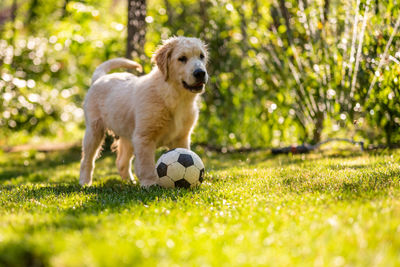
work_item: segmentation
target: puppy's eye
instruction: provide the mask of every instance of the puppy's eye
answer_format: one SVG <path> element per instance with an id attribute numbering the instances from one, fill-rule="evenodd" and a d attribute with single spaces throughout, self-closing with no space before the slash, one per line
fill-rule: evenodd
<path id="1" fill-rule="evenodd" d="M 202 61 L 205 57 L 204 54 L 200 54 L 200 58 Z"/>
<path id="2" fill-rule="evenodd" d="M 186 56 L 182 56 L 178 58 L 179 61 L 185 63 L 187 62 L 187 57 Z"/>

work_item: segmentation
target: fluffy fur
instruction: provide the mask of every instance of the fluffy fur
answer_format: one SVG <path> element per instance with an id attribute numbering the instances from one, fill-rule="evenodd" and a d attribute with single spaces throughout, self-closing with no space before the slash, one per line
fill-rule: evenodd
<path id="1" fill-rule="evenodd" d="M 109 130 L 119 137 L 116 163 L 121 177 L 126 180 L 134 180 L 131 170 L 131 161 L 135 155 L 135 172 L 142 186 L 147 187 L 157 183 L 157 177 L 155 171 L 155 151 L 157 147 L 164 146 L 171 148 L 181 147 L 190 149 L 190 136 L 198 117 L 198 109 L 196 103 L 199 94 L 204 91 L 204 85 L 207 81 L 208 75 L 206 71 L 207 53 L 205 45 L 197 38 L 175 37 L 167 40 L 158 48 L 153 57 L 154 67 L 149 74 L 138 77 L 129 73 L 119 73 L 105 74 L 110 70 L 121 67 L 130 68 L 141 70 L 141 66 L 137 63 L 126 59 L 118 58 L 107 61 L 102 64 L 95 70 L 92 80 L 92 84 L 86 96 L 84 103 L 86 130 L 83 142 L 80 176 L 80 185 L 91 185 L 95 159 L 104 139 L 105 131 Z"/>

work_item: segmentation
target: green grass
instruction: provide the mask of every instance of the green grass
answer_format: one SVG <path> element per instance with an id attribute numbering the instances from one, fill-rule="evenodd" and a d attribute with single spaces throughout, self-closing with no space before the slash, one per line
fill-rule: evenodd
<path id="1" fill-rule="evenodd" d="M 94 185 L 89 188 L 78 187 L 79 151 L 72 150 L 67 152 L 46 154 L 37 152 L 29 152 L 14 154 L 0 154 L 0 266 L 130 266 L 134 265 L 157 266 L 278 266 L 400 266 L 400 151 L 389 151 L 372 154 L 350 153 L 341 153 L 329 155 L 313 154 L 305 156 L 287 156 L 273 157 L 266 153 L 234 154 L 229 155 L 201 153 L 208 170 L 205 181 L 200 188 L 193 190 L 167 190 L 161 189 L 143 190 L 137 185 L 131 185 L 121 182 L 114 164 L 114 155 L 106 154 L 98 160 Z"/>

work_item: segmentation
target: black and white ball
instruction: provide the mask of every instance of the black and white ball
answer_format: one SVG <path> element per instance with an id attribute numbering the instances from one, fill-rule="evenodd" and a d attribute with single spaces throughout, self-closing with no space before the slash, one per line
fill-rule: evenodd
<path id="1" fill-rule="evenodd" d="M 197 154 L 190 150 L 182 148 L 176 148 L 165 153 L 159 158 L 156 164 L 156 171 L 159 178 L 158 184 L 163 187 L 168 188 L 173 188 L 177 187 L 184 188 L 192 188 L 201 184 L 203 180 L 204 176 L 204 165 L 201 159 Z"/>

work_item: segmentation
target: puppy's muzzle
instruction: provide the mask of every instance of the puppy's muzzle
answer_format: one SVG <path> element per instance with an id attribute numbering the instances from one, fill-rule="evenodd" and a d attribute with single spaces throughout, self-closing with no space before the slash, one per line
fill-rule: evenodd
<path id="1" fill-rule="evenodd" d="M 193 76 L 194 76 L 196 81 L 195 83 L 190 85 L 183 81 L 183 86 L 190 91 L 194 93 L 197 93 L 202 91 L 205 83 L 207 82 L 207 78 L 206 73 L 203 69 L 198 68 L 193 72 Z"/>
<path id="2" fill-rule="evenodd" d="M 196 69 L 193 73 L 193 75 L 196 79 L 197 82 L 200 82 L 205 83 L 206 82 L 205 79 L 206 72 L 204 70 L 200 69 Z"/>

